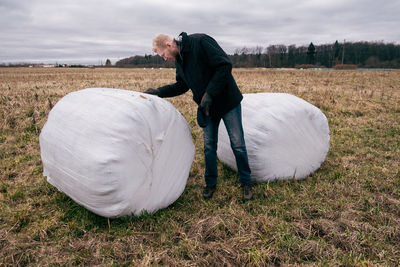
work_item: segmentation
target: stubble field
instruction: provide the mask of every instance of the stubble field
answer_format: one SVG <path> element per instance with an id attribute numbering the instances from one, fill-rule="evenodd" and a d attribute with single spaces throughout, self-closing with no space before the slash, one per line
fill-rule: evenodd
<path id="1" fill-rule="evenodd" d="M 172 69 L 71 69 L 1 68 L 0 76 L 0 266 L 58 266 L 94 265 L 103 266 L 155 265 L 183 266 L 236 265 L 262 266 L 267 265 L 398 265 L 400 259 L 400 71 L 333 71 L 234 69 L 233 74 L 243 93 L 266 92 L 287 92 L 300 97 L 321 109 L 328 118 L 331 134 L 331 146 L 326 160 L 318 171 L 302 181 L 281 181 L 254 185 L 255 200 L 243 204 L 236 173 L 221 164 L 218 188 L 211 201 L 203 201 L 201 197 L 204 167 L 202 131 L 196 124 L 195 109 L 191 93 L 168 100 L 184 115 L 191 127 L 196 154 L 185 191 L 174 204 L 154 214 L 128 218 L 108 219 L 100 217 L 75 204 L 71 199 L 48 184 L 43 176 L 38 137 L 52 106 L 67 93 L 89 87 L 107 87 L 143 91 L 149 87 L 155 87 L 174 82 L 175 75 Z"/>

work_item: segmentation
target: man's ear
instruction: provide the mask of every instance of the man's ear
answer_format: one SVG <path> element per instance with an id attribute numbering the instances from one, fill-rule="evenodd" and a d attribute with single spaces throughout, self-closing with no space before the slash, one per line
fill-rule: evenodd
<path id="1" fill-rule="evenodd" d="M 172 47 L 172 42 L 167 41 L 166 44 L 167 47 L 170 48 Z"/>

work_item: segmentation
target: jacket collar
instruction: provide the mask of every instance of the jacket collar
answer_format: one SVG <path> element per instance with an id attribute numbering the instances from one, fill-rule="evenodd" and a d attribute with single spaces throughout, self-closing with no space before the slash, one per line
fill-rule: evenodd
<path id="1" fill-rule="evenodd" d="M 183 32 L 179 35 L 177 43 L 178 45 L 180 50 L 180 53 L 186 52 L 190 51 L 191 47 L 190 41 L 186 32 Z M 179 45 L 178 42 L 180 43 Z"/>

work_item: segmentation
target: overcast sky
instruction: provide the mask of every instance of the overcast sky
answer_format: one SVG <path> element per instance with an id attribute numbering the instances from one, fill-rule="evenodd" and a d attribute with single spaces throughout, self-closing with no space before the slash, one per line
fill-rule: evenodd
<path id="1" fill-rule="evenodd" d="M 114 64 L 116 60 L 136 55 L 152 54 L 152 39 L 158 33 L 166 33 L 177 37 L 183 30 L 189 33 L 202 32 L 213 36 L 227 53 L 232 54 L 236 48 L 261 46 L 266 47 L 271 44 L 300 45 L 308 45 L 311 41 L 316 45 L 344 41 L 382 41 L 400 44 L 400 0 L 246 0 L 186 0 L 182 1 L 138 0 L 0 0 L 0 63 L 15 62 L 29 62 L 99 64 L 109 58 Z"/>

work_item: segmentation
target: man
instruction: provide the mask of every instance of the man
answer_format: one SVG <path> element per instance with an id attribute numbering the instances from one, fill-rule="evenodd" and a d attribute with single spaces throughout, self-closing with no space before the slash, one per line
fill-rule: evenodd
<path id="1" fill-rule="evenodd" d="M 163 86 L 157 89 L 149 88 L 144 92 L 162 97 L 173 97 L 184 93 L 191 89 L 193 93 L 193 99 L 199 106 L 197 112 L 197 121 L 203 129 L 204 137 L 205 171 L 205 178 L 206 186 L 203 192 L 203 198 L 208 199 L 212 197 L 216 187 L 218 174 L 217 163 L 217 153 L 218 129 L 221 119 L 223 120 L 229 135 L 232 149 L 235 155 L 244 201 L 253 199 L 253 194 L 251 188 L 251 182 L 250 171 L 242 126 L 241 105 L 240 103 L 243 97 L 232 75 L 232 65 L 227 55 L 213 38 L 205 34 L 194 34 L 188 35 L 183 31 L 176 40 L 171 36 L 163 34 L 157 35 L 153 41 L 153 51 L 166 60 L 175 60 L 176 70 L 176 83 Z"/>

